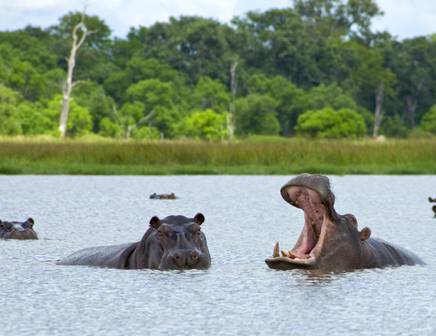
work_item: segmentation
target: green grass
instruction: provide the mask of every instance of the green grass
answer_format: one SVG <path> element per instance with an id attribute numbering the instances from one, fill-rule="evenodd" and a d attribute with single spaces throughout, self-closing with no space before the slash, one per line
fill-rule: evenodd
<path id="1" fill-rule="evenodd" d="M 56 140 L 45 138 L 0 138 L 0 174 L 99 174 L 103 175 L 200 174 L 294 174 L 304 172 L 332 174 L 436 174 L 436 139 L 416 140 L 389 140 L 382 142 L 370 140 L 360 140 L 312 141 L 300 139 L 270 138 L 253 138 L 233 143 L 219 143 L 167 141 L 147 142 L 104 140 Z"/>

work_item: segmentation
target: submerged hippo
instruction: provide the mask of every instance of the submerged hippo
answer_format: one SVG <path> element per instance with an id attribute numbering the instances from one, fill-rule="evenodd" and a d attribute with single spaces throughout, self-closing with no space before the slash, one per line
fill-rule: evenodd
<path id="1" fill-rule="evenodd" d="M 13 222 L 3 221 L 0 220 L 0 238 L 5 239 L 16 239 L 23 240 L 34 239 L 38 239 L 37 233 L 33 229 L 34 221 L 32 218 L 28 218 L 26 221 L 22 222 L 12 221 Z"/>
<path id="2" fill-rule="evenodd" d="M 152 193 L 149 198 L 151 199 L 168 200 L 173 200 L 177 199 L 177 197 L 174 193 L 166 194 L 160 194 Z"/>
<path id="3" fill-rule="evenodd" d="M 104 246 L 87 248 L 74 253 L 58 262 L 58 264 L 65 265 L 84 265 L 124 269 L 141 269 L 146 268 L 163 270 L 178 269 L 205 269 L 210 266 L 211 260 L 205 235 L 201 230 L 201 226 L 205 219 L 202 213 L 198 213 L 193 218 L 189 218 L 182 216 L 169 216 L 161 220 L 155 216 L 150 219 L 150 226 L 142 238 L 139 242 L 125 244 L 112 246 Z"/>
<path id="4" fill-rule="evenodd" d="M 270 268 L 284 270 L 298 268 L 306 268 L 327 271 L 340 271 L 364 268 L 371 268 L 389 266 L 424 264 L 417 256 L 410 252 L 380 239 L 370 238 L 371 232 L 367 226 L 359 232 L 356 217 L 351 214 L 339 215 L 334 208 L 335 197 L 330 188 L 330 181 L 326 176 L 303 174 L 292 179 L 281 188 L 281 194 L 285 201 L 304 211 L 305 223 L 299 238 L 293 249 L 289 251 L 279 251 L 278 243 L 274 246 L 273 256 L 264 260 Z"/>

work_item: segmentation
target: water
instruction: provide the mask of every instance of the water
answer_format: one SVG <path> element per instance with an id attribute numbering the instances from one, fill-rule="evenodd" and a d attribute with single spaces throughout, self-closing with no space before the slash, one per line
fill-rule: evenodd
<path id="1" fill-rule="evenodd" d="M 301 271 L 275 271 L 267 268 L 263 260 L 271 254 L 275 241 L 280 240 L 282 246 L 291 248 L 304 225 L 302 212 L 290 206 L 280 198 L 279 188 L 290 176 L 217 176 L 135 177 L 41 176 L 0 176 L 0 218 L 14 220 L 34 217 L 40 241 L 0 241 L 0 274 L 1 322 L 0 335 L 286 335 L 436 335 L 436 225 L 427 196 L 436 196 L 436 176 L 349 176 L 331 178 L 337 198 L 337 210 L 341 213 L 349 212 L 356 215 L 360 227 L 369 226 L 374 235 L 415 251 L 428 265 L 368 270 L 322 276 Z M 207 235 L 213 266 L 206 271 L 165 272 L 145 270 L 119 270 L 74 266 L 57 266 L 54 261 L 84 247 L 115 244 L 139 240 L 153 215 L 164 217 L 171 214 L 192 216 L 201 211 L 206 217 L 203 230 Z M 148 195 L 154 192 L 163 193 L 174 192 L 181 198 L 175 201 L 148 200 Z"/>

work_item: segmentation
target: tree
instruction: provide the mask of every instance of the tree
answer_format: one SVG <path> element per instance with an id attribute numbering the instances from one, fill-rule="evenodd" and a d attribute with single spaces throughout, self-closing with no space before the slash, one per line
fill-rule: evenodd
<path id="1" fill-rule="evenodd" d="M 106 117 L 105 117 L 100 120 L 99 127 L 99 134 L 106 137 L 118 138 L 123 136 L 123 130 L 121 126 L 110 119 Z"/>
<path id="2" fill-rule="evenodd" d="M 425 131 L 427 131 L 435 135 L 436 135 L 436 105 L 434 105 L 423 117 L 421 123 L 421 128 Z"/>
<path id="3" fill-rule="evenodd" d="M 177 109 L 174 103 L 175 97 L 175 89 L 171 83 L 163 82 L 157 79 L 149 79 L 147 80 L 143 80 L 130 86 L 126 94 L 130 102 L 140 102 L 143 106 L 142 117 L 147 118 L 147 122 L 149 126 L 155 126 L 162 133 L 167 136 L 172 136 L 172 125 L 174 125 L 184 116 Z"/>
<path id="4" fill-rule="evenodd" d="M 396 43 L 392 55 L 391 66 L 398 79 L 396 87 L 399 97 L 401 97 L 400 108 L 404 108 L 404 118 L 407 122 L 409 126 L 413 128 L 423 115 L 431 106 L 434 102 L 434 93 L 432 90 L 436 84 L 436 70 L 434 66 L 436 59 L 436 44 L 432 41 L 430 37 L 419 37 L 411 39 L 407 39 L 400 43 Z"/>
<path id="5" fill-rule="evenodd" d="M 383 14 L 374 0 L 349 0 L 345 1 L 341 0 L 293 0 L 293 6 L 296 13 L 306 22 L 312 25 L 320 32 L 329 35 L 334 34 L 338 36 L 347 36 L 364 40 L 367 43 L 371 37 L 371 22 L 373 18 Z"/>
<path id="6" fill-rule="evenodd" d="M 275 109 L 283 135 L 288 135 L 292 134 L 298 115 L 305 110 L 306 96 L 304 91 L 296 86 L 291 82 L 281 76 L 277 76 L 270 78 L 263 74 L 254 74 L 247 80 L 247 89 L 250 94 L 257 94 L 266 95 L 270 97 L 274 100 L 276 105 Z"/>
<path id="7" fill-rule="evenodd" d="M 241 98 L 236 101 L 236 109 L 235 120 L 236 132 L 240 135 L 256 134 L 273 135 L 278 135 L 280 131 L 280 126 L 276 112 L 276 103 L 271 97 L 264 95 L 251 94 L 244 98 Z"/>
<path id="8" fill-rule="evenodd" d="M 92 119 L 87 108 L 81 106 L 72 99 L 70 102 L 70 108 L 68 122 L 66 126 L 66 135 L 74 136 L 78 136 L 86 134 L 92 132 Z M 49 129 L 49 133 L 53 135 L 59 135 L 58 131 L 56 131 L 56 120 L 58 115 L 59 107 L 61 100 L 60 94 L 52 98 L 47 104 L 48 105 L 41 109 L 41 113 L 50 121 Z"/>
<path id="9" fill-rule="evenodd" d="M 79 23 L 75 25 L 72 31 L 72 43 L 70 53 L 68 60 L 67 76 L 63 87 L 62 106 L 59 123 L 59 129 L 61 137 L 65 137 L 67 129 L 69 111 L 70 97 L 73 87 L 79 82 L 73 82 L 73 74 L 76 63 L 77 52 L 80 48 L 88 36 L 94 33 L 93 31 L 88 31 L 84 21 L 85 21 L 85 14 L 83 11 L 81 19 Z M 81 32 L 81 35 L 78 33 Z"/>
<path id="10" fill-rule="evenodd" d="M 76 58 L 76 66 L 74 74 L 75 78 L 79 80 L 91 80 L 101 84 L 106 79 L 108 74 L 117 70 L 117 66 L 112 61 L 112 41 L 110 37 L 111 33 L 110 29 L 103 20 L 96 16 L 87 15 L 83 12 L 70 12 L 60 18 L 58 24 L 50 27 L 47 30 L 50 34 L 52 40 L 50 45 L 55 55 L 68 55 L 71 49 L 71 34 L 75 26 L 82 21 L 86 23 L 87 32 L 94 32 L 88 35 L 80 49 L 80 57 Z M 68 67 L 68 60 L 62 56 L 57 61 L 59 66 L 66 71 Z M 78 31 L 79 35 L 84 31 Z"/>
<path id="11" fill-rule="evenodd" d="M 208 77 L 200 77 L 200 78 L 195 88 L 194 93 L 195 107 L 205 110 L 210 108 L 216 112 L 228 111 L 230 103 L 230 95 L 227 89 L 223 84 Z"/>
<path id="12" fill-rule="evenodd" d="M 214 141 L 226 139 L 228 135 L 226 124 L 227 120 L 227 113 L 218 113 L 210 109 L 205 110 L 195 111 L 182 120 L 177 129 L 177 134 L 198 139 L 202 139 L 210 141 Z"/>
<path id="13" fill-rule="evenodd" d="M 366 129 L 363 117 L 358 114 L 357 112 L 350 109 L 341 109 L 337 111 L 331 108 L 324 108 L 324 109 L 312 111 L 308 111 L 300 115 L 298 119 L 298 123 L 296 128 L 297 134 L 313 137 L 326 138 L 355 138 L 364 136 Z"/>
<path id="14" fill-rule="evenodd" d="M 21 134 L 22 132 L 20 121 L 18 117 L 17 105 L 21 100 L 20 94 L 0 84 L 0 134 L 5 134 L 10 135 Z"/>
<path id="15" fill-rule="evenodd" d="M 206 76 L 224 83 L 229 83 L 229 74 L 228 69 L 234 55 L 229 41 L 233 31 L 230 27 L 222 24 L 215 20 L 202 18 L 195 16 L 182 16 L 177 18 L 171 17 L 168 23 L 156 23 L 150 27 L 141 27 L 137 29 L 132 28 L 128 35 L 128 39 L 135 51 L 147 58 L 156 58 L 168 64 L 173 68 L 186 74 L 191 83 L 196 83 L 200 77 Z"/>
<path id="16" fill-rule="evenodd" d="M 398 80 L 395 75 L 390 69 L 385 66 L 385 61 L 382 48 L 371 48 L 352 42 L 346 46 L 352 53 L 352 57 L 350 57 L 350 66 L 353 70 L 349 78 L 343 82 L 343 87 L 353 94 L 357 101 L 370 110 L 374 111 L 373 137 L 377 137 L 382 122 L 383 112 L 383 103 L 385 98 L 389 98 L 395 95 L 394 86 Z"/>
<path id="17" fill-rule="evenodd" d="M 115 118 L 114 111 L 115 102 L 111 97 L 107 95 L 103 87 L 94 82 L 90 81 L 84 81 L 75 89 L 72 96 L 78 104 L 87 108 L 91 116 L 93 124 L 93 131 L 98 134 L 100 122 L 103 118 L 108 118 L 112 120 Z"/>

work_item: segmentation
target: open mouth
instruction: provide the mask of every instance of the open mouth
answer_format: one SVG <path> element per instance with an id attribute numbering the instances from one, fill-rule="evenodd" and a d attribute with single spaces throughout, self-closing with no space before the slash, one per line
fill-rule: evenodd
<path id="1" fill-rule="evenodd" d="M 322 202 L 320 194 L 316 191 L 310 188 L 303 186 L 290 186 L 282 190 L 283 198 L 292 205 L 303 210 L 305 221 L 302 231 L 294 247 L 290 250 L 280 249 L 278 241 L 274 246 L 273 255 L 265 260 L 268 266 L 275 269 L 287 269 L 311 267 L 315 265 L 320 252 L 325 231 L 326 222 L 328 219 L 326 208 Z"/>

